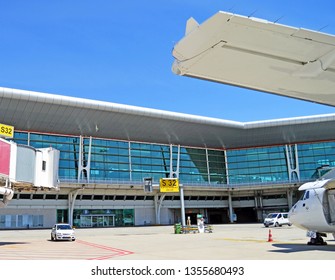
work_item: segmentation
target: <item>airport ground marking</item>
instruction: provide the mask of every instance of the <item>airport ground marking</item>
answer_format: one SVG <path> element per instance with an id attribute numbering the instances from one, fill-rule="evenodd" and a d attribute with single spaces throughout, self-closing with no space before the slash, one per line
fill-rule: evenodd
<path id="1" fill-rule="evenodd" d="M 124 250 L 107 246 L 89 242 L 81 240 L 76 240 L 78 243 L 92 247 L 97 248 L 111 252 L 113 252 L 113 254 L 104 255 L 99 257 L 93 258 L 89 258 L 89 260 L 103 260 L 127 255 L 134 254 L 134 252 L 126 250 Z"/>

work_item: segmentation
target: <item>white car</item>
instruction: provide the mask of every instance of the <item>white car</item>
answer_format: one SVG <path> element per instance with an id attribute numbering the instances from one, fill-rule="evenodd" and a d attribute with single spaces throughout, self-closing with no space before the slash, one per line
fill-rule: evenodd
<path id="1" fill-rule="evenodd" d="M 273 226 L 277 227 L 278 226 L 286 225 L 290 226 L 292 225 L 289 220 L 288 217 L 288 213 L 271 213 L 269 214 L 268 214 L 263 223 L 265 227 Z"/>
<path id="2" fill-rule="evenodd" d="M 60 223 L 54 225 L 51 231 L 51 239 L 52 241 L 63 240 L 68 240 L 75 241 L 76 237 L 75 236 L 75 232 L 71 225 L 69 224 Z"/>

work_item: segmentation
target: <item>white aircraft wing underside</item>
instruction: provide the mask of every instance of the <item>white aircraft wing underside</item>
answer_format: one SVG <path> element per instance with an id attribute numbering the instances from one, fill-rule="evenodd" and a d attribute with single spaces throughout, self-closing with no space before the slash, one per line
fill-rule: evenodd
<path id="1" fill-rule="evenodd" d="M 199 26 L 192 18 L 188 21 L 186 35 L 174 46 L 173 53 L 175 59 L 172 69 L 177 74 L 243 87 L 324 104 L 335 106 L 335 37 L 324 33 L 286 26 L 258 19 L 245 17 L 223 12 L 219 12 Z"/>

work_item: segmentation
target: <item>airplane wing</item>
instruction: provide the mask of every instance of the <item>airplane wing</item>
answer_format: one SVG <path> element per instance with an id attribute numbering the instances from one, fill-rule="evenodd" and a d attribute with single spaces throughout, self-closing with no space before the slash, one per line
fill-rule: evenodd
<path id="1" fill-rule="evenodd" d="M 188 20 L 185 35 L 174 47 L 173 54 L 175 60 L 172 67 L 173 72 L 179 75 L 193 77 L 257 90 L 328 105 L 335 106 L 335 36 L 313 31 L 278 24 L 259 19 L 246 17 L 224 12 L 219 12 L 200 25 L 192 18 Z"/>
<path id="2" fill-rule="evenodd" d="M 335 180 L 333 179 L 325 179 L 323 180 L 319 180 L 311 182 L 304 183 L 304 184 L 300 186 L 298 190 L 300 191 L 304 190 L 320 188 L 324 187 L 326 189 L 335 189 Z"/>

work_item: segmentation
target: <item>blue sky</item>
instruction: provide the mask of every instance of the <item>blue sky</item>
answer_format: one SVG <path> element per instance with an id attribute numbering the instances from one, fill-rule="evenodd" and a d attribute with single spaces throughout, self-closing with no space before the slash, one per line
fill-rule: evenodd
<path id="1" fill-rule="evenodd" d="M 237 121 L 250 121 L 334 113 L 335 108 L 240 88 L 174 75 L 171 70 L 173 60 L 172 47 L 183 37 L 187 18 L 194 17 L 200 24 L 219 11 L 227 11 L 247 16 L 251 15 L 271 21 L 277 21 L 282 24 L 335 34 L 334 1 L 296 1 L 205 0 L 147 0 L 139 1 L 121 0 L 63 0 L 53 1 L 31 0 L 0 0 L 0 86 L 72 96 L 204 116 Z"/>

